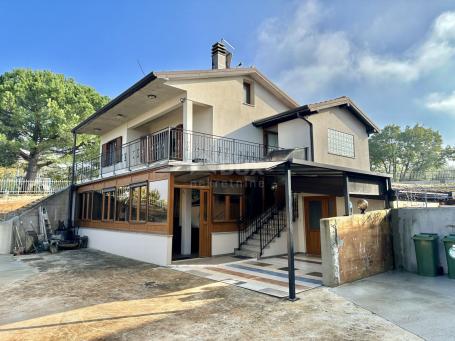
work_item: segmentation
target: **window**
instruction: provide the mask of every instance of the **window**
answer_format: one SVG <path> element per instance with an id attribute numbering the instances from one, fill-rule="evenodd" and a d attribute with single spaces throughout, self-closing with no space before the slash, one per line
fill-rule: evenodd
<path id="1" fill-rule="evenodd" d="M 131 187 L 130 196 L 131 207 L 130 212 L 130 222 L 146 222 L 147 204 L 147 184 L 142 184 L 140 185 L 135 185 Z"/>
<path id="2" fill-rule="evenodd" d="M 333 129 L 328 129 L 328 153 L 348 157 L 355 158 L 354 140 L 354 136 L 353 135 L 337 131 Z"/>
<path id="3" fill-rule="evenodd" d="M 115 216 L 115 189 L 108 189 L 103 191 L 103 220 L 110 221 L 114 220 Z"/>
<path id="4" fill-rule="evenodd" d="M 243 81 L 243 103 L 252 105 L 254 104 L 253 97 L 253 91 L 252 87 L 253 87 L 252 83 L 248 81 Z"/>
<path id="5" fill-rule="evenodd" d="M 277 132 L 269 131 L 265 131 L 264 134 L 264 143 L 266 147 L 266 152 L 268 152 L 278 149 L 275 147 L 278 147 L 278 134 Z"/>
<path id="6" fill-rule="evenodd" d="M 101 220 L 102 202 L 102 192 L 99 190 L 95 190 L 94 192 L 93 190 L 92 201 L 92 214 L 91 219 L 94 220 Z"/>
<path id="7" fill-rule="evenodd" d="M 168 201 L 168 180 L 162 180 L 160 181 L 153 181 L 149 182 L 148 210 L 148 222 L 158 222 L 163 223 L 167 221 Z"/>
<path id="8" fill-rule="evenodd" d="M 242 214 L 243 200 L 243 187 L 241 182 L 214 181 L 213 184 L 213 204 L 212 215 L 214 221 L 236 221 L 241 218 Z"/>
<path id="9" fill-rule="evenodd" d="M 106 143 L 102 145 L 102 167 L 107 167 L 122 161 L 122 137 L 119 137 Z"/>
<path id="10" fill-rule="evenodd" d="M 116 220 L 119 221 L 128 221 L 129 217 L 129 187 L 127 186 L 122 186 L 117 188 L 116 205 Z"/>
<path id="11" fill-rule="evenodd" d="M 79 194 L 79 218 L 82 220 L 90 220 L 91 218 L 91 202 L 92 192 L 84 192 Z"/>

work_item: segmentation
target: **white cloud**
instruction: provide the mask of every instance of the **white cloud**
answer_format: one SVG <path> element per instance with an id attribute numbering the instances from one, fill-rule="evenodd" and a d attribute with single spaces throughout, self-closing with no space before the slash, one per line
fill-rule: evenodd
<path id="1" fill-rule="evenodd" d="M 444 12 L 435 19 L 427 34 L 422 40 L 398 55 L 383 55 L 362 48 L 343 30 L 326 30 L 326 24 L 335 17 L 316 0 L 310 0 L 296 7 L 292 15 L 284 20 L 273 18 L 265 21 L 259 30 L 258 37 L 259 44 L 257 57 L 258 63 L 274 76 L 282 86 L 292 93 L 294 89 L 304 89 L 306 96 L 310 96 L 337 83 L 352 81 L 411 83 L 416 81 L 453 61 L 455 57 L 455 12 Z"/>
<path id="2" fill-rule="evenodd" d="M 454 90 L 451 94 L 436 93 L 432 93 L 426 98 L 425 105 L 428 109 L 453 115 L 455 115 L 455 92 Z"/>

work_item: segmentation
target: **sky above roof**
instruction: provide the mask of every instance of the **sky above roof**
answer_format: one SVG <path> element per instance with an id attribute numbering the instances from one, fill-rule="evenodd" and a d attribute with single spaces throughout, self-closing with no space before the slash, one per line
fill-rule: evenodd
<path id="1" fill-rule="evenodd" d="M 19 67 L 46 69 L 72 77 L 80 83 L 92 86 L 102 94 L 114 97 L 130 86 L 148 72 L 165 70 L 205 69 L 211 67 L 210 46 L 223 37 L 235 47 L 233 65 L 255 66 L 302 105 L 345 95 L 350 97 L 380 126 L 393 123 L 403 126 L 418 123 L 440 130 L 446 144 L 455 144 L 455 0 L 430 1 L 384 0 L 375 2 L 359 0 L 329 1 L 317 0 L 301 1 L 245 0 L 217 1 L 93 1 L 16 1 L 0 1 L 0 40 L 2 44 L 0 52 L 0 73 Z"/>

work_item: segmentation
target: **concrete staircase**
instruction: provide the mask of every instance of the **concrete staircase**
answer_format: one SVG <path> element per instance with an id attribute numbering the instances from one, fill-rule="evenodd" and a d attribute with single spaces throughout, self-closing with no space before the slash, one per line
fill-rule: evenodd
<path id="1" fill-rule="evenodd" d="M 234 250 L 234 255 L 237 256 L 255 258 L 260 258 L 268 249 L 273 248 L 273 245 L 285 230 L 286 226 L 285 212 L 276 208 L 271 207 L 270 212 L 265 212 L 259 217 L 255 219 L 244 229 L 252 231 L 250 235 L 246 237 L 239 247 Z M 263 247 L 261 248 L 261 237 Z M 254 224 L 254 228 L 250 226 Z"/>

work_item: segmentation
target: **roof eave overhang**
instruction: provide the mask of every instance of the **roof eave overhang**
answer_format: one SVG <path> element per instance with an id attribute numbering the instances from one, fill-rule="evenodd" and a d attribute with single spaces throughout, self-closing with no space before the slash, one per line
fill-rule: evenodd
<path id="1" fill-rule="evenodd" d="M 94 120 L 102 115 L 126 99 L 141 89 L 151 82 L 158 78 L 154 73 L 155 72 L 151 72 L 148 74 L 129 88 L 108 103 L 93 114 L 81 122 L 75 127 L 72 129 L 72 133 L 76 133 L 82 128 L 90 122 Z"/>

